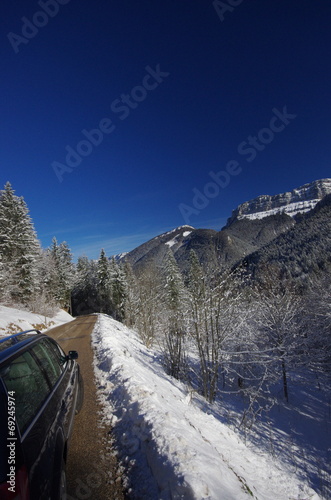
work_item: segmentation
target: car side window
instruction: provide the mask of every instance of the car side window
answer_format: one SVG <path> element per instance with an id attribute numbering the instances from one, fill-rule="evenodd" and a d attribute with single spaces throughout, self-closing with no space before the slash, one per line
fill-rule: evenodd
<path id="1" fill-rule="evenodd" d="M 32 349 L 33 352 L 38 359 L 38 361 L 42 367 L 45 371 L 50 382 L 52 386 L 57 382 L 62 373 L 63 369 L 63 363 L 61 363 L 60 356 L 58 356 L 53 348 L 52 343 L 45 339 L 34 345 Z"/>
<path id="2" fill-rule="evenodd" d="M 47 345 L 52 351 L 53 352 L 58 364 L 60 365 L 62 371 L 64 371 L 67 363 L 67 359 L 66 355 L 62 349 L 56 342 L 51 339 L 45 339 L 44 341 Z"/>
<path id="3" fill-rule="evenodd" d="M 8 391 L 15 391 L 16 419 L 21 433 L 23 433 L 35 416 L 50 392 L 49 385 L 41 369 L 33 357 L 27 350 L 26 352 L 12 360 L 9 364 L 1 369 L 1 376 L 5 384 Z"/>

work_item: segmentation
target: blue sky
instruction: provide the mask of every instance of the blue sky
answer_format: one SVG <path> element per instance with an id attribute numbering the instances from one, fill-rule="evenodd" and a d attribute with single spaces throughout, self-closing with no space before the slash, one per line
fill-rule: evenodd
<path id="1" fill-rule="evenodd" d="M 308 1 L 304 0 L 228 0 L 215 2 L 207 0 L 168 0 L 164 2 L 124 0 L 120 2 L 64 0 L 2 0 L 0 8 L 1 30 L 0 62 L 1 68 L 0 94 L 1 102 L 0 159 L 1 189 L 8 179 L 18 195 L 24 196 L 43 247 L 49 246 L 53 236 L 68 243 L 76 258 L 81 254 L 96 259 L 103 247 L 108 255 L 129 250 L 162 232 L 187 223 L 195 227 L 220 229 L 238 204 L 262 194 L 274 194 L 292 189 L 315 179 L 330 177 L 330 95 L 331 3 L 327 0 Z"/>

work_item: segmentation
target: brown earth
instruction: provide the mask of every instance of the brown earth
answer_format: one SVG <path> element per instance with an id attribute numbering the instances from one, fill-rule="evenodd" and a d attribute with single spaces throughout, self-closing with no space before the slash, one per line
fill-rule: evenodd
<path id="1" fill-rule="evenodd" d="M 82 410 L 75 418 L 73 433 L 69 448 L 67 464 L 67 500 L 123 500 L 125 496 L 122 490 L 121 479 L 116 458 L 111 448 L 111 437 L 108 429 L 102 425 L 102 408 L 96 396 L 97 392 L 93 369 L 93 352 L 91 346 L 91 334 L 97 318 L 96 315 L 78 317 L 73 321 L 52 329 L 47 333 L 58 342 L 66 353 L 70 350 L 77 350 L 79 354 L 78 360 L 84 380 L 84 402 Z"/>

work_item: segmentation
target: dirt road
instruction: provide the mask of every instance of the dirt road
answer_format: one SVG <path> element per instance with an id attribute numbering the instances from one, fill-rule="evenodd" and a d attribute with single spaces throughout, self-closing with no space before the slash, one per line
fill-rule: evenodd
<path id="1" fill-rule="evenodd" d="M 111 456 L 111 447 L 109 430 L 101 426 L 101 408 L 96 396 L 96 388 L 92 364 L 93 360 L 93 352 L 91 348 L 91 335 L 97 316 L 81 316 L 70 323 L 52 329 L 47 333 L 60 344 L 66 353 L 70 350 L 77 350 L 79 354 L 78 360 L 84 380 L 84 404 L 82 410 L 75 418 L 73 434 L 69 450 L 67 468 L 67 478 L 68 500 L 121 500 L 125 498 L 122 492 L 121 483 L 115 458 Z"/>

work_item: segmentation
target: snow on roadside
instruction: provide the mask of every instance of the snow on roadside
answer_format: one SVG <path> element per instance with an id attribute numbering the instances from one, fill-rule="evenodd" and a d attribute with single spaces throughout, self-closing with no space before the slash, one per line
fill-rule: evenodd
<path id="1" fill-rule="evenodd" d="M 214 417 L 200 410 L 184 384 L 166 375 L 155 352 L 145 347 L 135 333 L 106 315 L 99 315 L 92 337 L 92 344 L 95 349 L 95 372 L 99 388 L 99 396 L 104 405 L 105 419 L 112 426 L 120 458 L 126 470 L 127 481 L 130 488 L 130 496 L 134 499 L 154 500 L 183 499 L 237 500 L 251 498 L 262 500 L 319 500 L 319 496 L 295 476 L 288 473 L 286 467 L 267 456 L 259 455 L 246 447 L 237 434 Z"/>
<path id="2" fill-rule="evenodd" d="M 56 326 L 72 320 L 74 318 L 65 311 L 61 310 L 52 318 L 46 317 L 40 314 L 0 305 L 0 336 L 7 336 L 22 331 L 36 328 L 40 330 L 45 330 L 52 326 Z"/>

